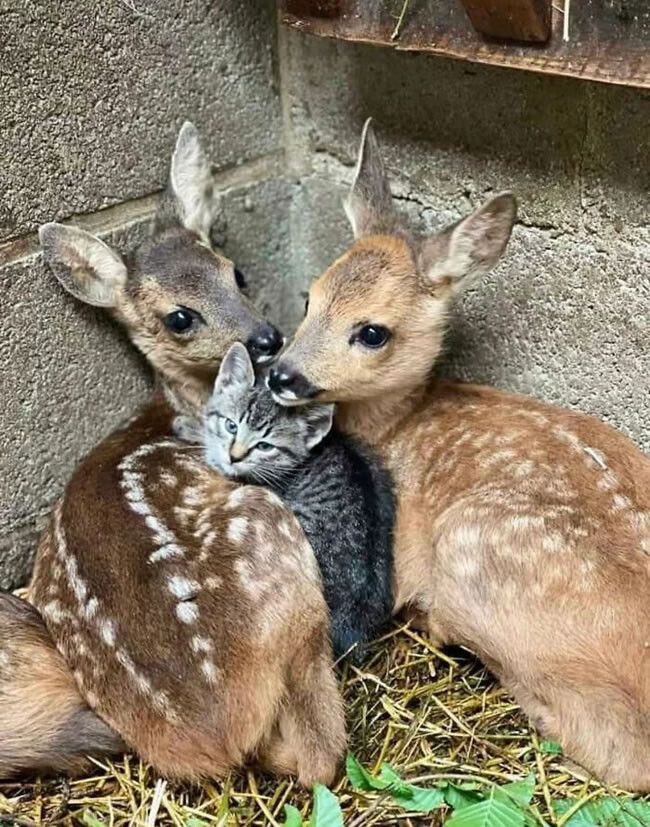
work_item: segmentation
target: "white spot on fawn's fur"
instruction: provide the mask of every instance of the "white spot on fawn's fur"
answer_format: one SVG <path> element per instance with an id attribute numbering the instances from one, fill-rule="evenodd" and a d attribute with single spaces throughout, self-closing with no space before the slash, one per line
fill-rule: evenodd
<path id="1" fill-rule="evenodd" d="M 209 683 L 215 683 L 217 676 L 217 672 L 216 668 L 212 662 L 206 659 L 201 663 L 201 669 L 204 675 Z"/>
<path id="2" fill-rule="evenodd" d="M 591 457 L 598 466 L 603 470 L 607 470 L 607 465 L 604 458 L 603 454 L 599 451 L 589 446 L 584 446 L 583 449 L 586 454 Z"/>
<path id="3" fill-rule="evenodd" d="M 180 575 L 171 575 L 168 580 L 168 586 L 170 593 L 180 600 L 185 600 L 195 595 L 200 589 L 200 585 L 198 582 L 190 580 Z"/>
<path id="4" fill-rule="evenodd" d="M 180 621 L 188 625 L 196 622 L 199 616 L 198 606 L 193 601 L 179 603 L 176 607 L 176 615 Z"/>
<path id="5" fill-rule="evenodd" d="M 100 629 L 100 633 L 104 641 L 108 646 L 113 647 L 115 646 L 115 631 L 113 621 L 107 620 L 101 624 Z"/>
<path id="6" fill-rule="evenodd" d="M 149 561 L 153 563 L 176 557 L 184 557 L 184 551 L 177 543 L 167 543 L 159 548 L 155 551 L 150 553 L 149 557 Z"/>
<path id="7" fill-rule="evenodd" d="M 240 487 L 233 491 L 229 496 L 226 505 L 227 508 L 232 509 L 238 508 L 243 502 L 245 498 L 246 494 L 246 488 Z"/>
<path id="8" fill-rule="evenodd" d="M 245 517 L 235 517 L 229 523 L 227 533 L 228 539 L 232 542 L 238 544 L 242 542 L 246 534 L 248 526 L 248 519 Z"/>
<path id="9" fill-rule="evenodd" d="M 199 635 L 195 635 L 191 641 L 191 645 L 193 652 L 197 653 L 202 652 L 206 653 L 212 651 L 213 647 L 212 643 L 209 639 Z"/>
<path id="10" fill-rule="evenodd" d="M 121 485 L 130 508 L 135 513 L 145 518 L 145 523 L 152 533 L 155 543 L 160 547 L 149 554 L 149 561 L 153 563 L 173 557 L 182 557 L 185 553 L 184 549 L 178 544 L 176 536 L 154 512 L 151 506 L 145 497 L 143 473 L 137 470 L 135 466 L 138 459 L 151 453 L 159 448 L 176 445 L 169 441 L 162 441 L 158 443 L 145 444 L 123 459 L 119 466 L 122 473 Z"/>

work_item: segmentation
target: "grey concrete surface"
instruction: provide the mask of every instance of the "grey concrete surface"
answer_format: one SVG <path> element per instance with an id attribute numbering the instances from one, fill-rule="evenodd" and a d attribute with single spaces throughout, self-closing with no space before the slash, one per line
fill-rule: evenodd
<path id="1" fill-rule="evenodd" d="M 158 192 L 164 183 L 176 131 L 186 117 L 196 121 L 225 195 L 214 237 L 248 277 L 252 295 L 269 316 L 288 332 L 301 320 L 308 283 L 347 247 L 351 235 L 340 204 L 351 178 L 362 121 L 373 114 L 400 207 L 418 229 L 430 231 L 462 215 L 498 189 L 513 188 L 520 201 L 520 220 L 504 263 L 456 304 L 441 370 L 461 378 L 487 382 L 595 413 L 621 428 L 650 451 L 650 228 L 650 93 L 603 86 L 311 38 L 275 27 L 273 5 L 264 1 L 148 0 L 95 4 L 69 0 L 48 7 L 34 0 L 3 6 L 0 0 L 0 140 L 5 150 L 0 168 L 0 303 L 4 324 L 0 353 L 4 397 L 0 427 L 0 587 L 16 586 L 26 578 L 39 529 L 79 458 L 148 395 L 151 377 L 122 332 L 102 312 L 83 307 L 59 288 L 38 257 L 34 231 L 43 220 L 70 219 L 125 248 L 147 231 Z"/>
<path id="2" fill-rule="evenodd" d="M 442 372 L 466 380 L 485 382 L 595 414 L 620 428 L 650 452 L 650 92 L 585 83 L 316 38 L 290 31 L 281 32 L 285 110 L 289 111 L 293 145 L 302 155 L 299 192 L 293 202 L 292 233 L 295 281 L 301 288 L 344 249 L 351 235 L 339 204 L 350 181 L 363 120 L 373 115 L 399 207 L 418 230 L 431 231 L 465 214 L 496 191 L 512 188 L 520 203 L 520 220 L 504 260 L 493 273 L 459 300 L 452 316 Z M 300 309 L 286 306 L 293 318 Z"/>
<path id="3" fill-rule="evenodd" d="M 119 328 L 100 310 L 83 305 L 64 292 L 38 255 L 0 269 L 0 286 L 3 309 L 11 310 L 11 325 L 0 340 L 0 360 L 4 390 L 0 434 L 0 455 L 2 459 L 0 493 L 0 586 L 14 585 L 27 575 L 42 518 L 63 488 L 77 461 L 102 437 L 130 415 L 137 404 L 146 398 L 150 380 L 140 357 Z M 106 238 L 123 250 L 147 230 L 142 224 L 135 224 Z"/>
<path id="4" fill-rule="evenodd" d="M 198 0 L 88 2 L 71 0 L 47 4 L 36 0 L 2 4 L 0 34 L 0 144 L 3 149 L 0 170 L 0 241 L 35 229 L 40 222 L 88 212 L 160 189 L 166 180 L 170 140 L 185 119 L 194 120 L 204 136 L 211 157 L 220 168 L 269 153 L 281 146 L 281 114 L 275 68 L 275 29 L 273 5 L 263 0 L 242 2 Z"/>

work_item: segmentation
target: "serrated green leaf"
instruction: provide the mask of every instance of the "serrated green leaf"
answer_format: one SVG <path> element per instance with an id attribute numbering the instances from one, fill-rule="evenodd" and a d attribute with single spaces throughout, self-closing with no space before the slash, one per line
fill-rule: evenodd
<path id="1" fill-rule="evenodd" d="M 194 816 L 191 816 L 186 819 L 185 823 L 186 827 L 208 827 L 208 822 Z"/>
<path id="2" fill-rule="evenodd" d="M 494 794 L 495 797 L 505 796 L 524 806 L 528 805 L 533 797 L 536 779 L 534 774 L 531 774 L 524 779 L 504 785 L 499 787 L 495 787 Z"/>
<path id="3" fill-rule="evenodd" d="M 524 827 L 524 812 L 513 802 L 506 803 L 493 797 L 456 811 L 446 823 L 446 827 Z"/>
<path id="4" fill-rule="evenodd" d="M 427 789 L 409 786 L 409 795 L 405 797 L 398 793 L 390 792 L 391 798 L 405 810 L 413 812 L 424 812 L 428 813 L 440 805 L 444 800 L 444 795 L 443 790 L 436 788 Z"/>
<path id="5" fill-rule="evenodd" d="M 326 787 L 317 783 L 313 787 L 314 795 L 314 802 L 312 814 L 308 827 L 343 827 L 343 815 L 338 801 L 335 795 Z"/>
<path id="6" fill-rule="evenodd" d="M 453 784 L 447 784 L 443 791 L 444 799 L 447 804 L 453 809 L 458 811 L 477 803 L 485 799 L 484 794 L 477 790 L 473 790 Z"/>
<path id="7" fill-rule="evenodd" d="M 384 763 L 380 770 L 379 780 L 385 784 L 385 788 L 390 792 L 393 797 L 399 796 L 408 799 L 413 797 L 413 793 L 414 787 L 403 780 L 399 774 L 394 770 L 390 764 Z"/>
<path id="8" fill-rule="evenodd" d="M 565 823 L 565 827 L 637 827 L 650 824 L 650 803 L 636 799 L 619 799 L 612 797 L 600 798 L 602 799 L 588 801 L 575 812 Z M 559 816 L 563 815 L 577 803 L 577 799 L 569 799 L 553 802 L 554 812 Z"/>
<path id="9" fill-rule="evenodd" d="M 444 801 L 444 790 L 438 787 L 425 788 L 410 784 L 402 779 L 389 764 L 382 764 L 380 775 L 381 780 L 391 783 L 387 790 L 393 800 L 404 809 L 408 811 L 429 812 L 439 805 Z"/>
<path id="10" fill-rule="evenodd" d="M 562 746 L 558 743 L 554 741 L 550 740 L 544 740 L 540 742 L 539 747 L 540 752 L 545 754 L 562 755 L 563 751 Z"/>
<path id="11" fill-rule="evenodd" d="M 105 822 L 101 821 L 91 810 L 86 810 L 82 812 L 81 818 L 82 822 L 89 827 L 105 827 Z"/>
<path id="12" fill-rule="evenodd" d="M 390 786 L 390 781 L 380 779 L 373 776 L 367 771 L 353 754 L 348 753 L 346 760 L 346 774 L 351 783 L 354 788 L 364 790 L 383 790 Z"/>
<path id="13" fill-rule="evenodd" d="M 393 801 L 408 811 L 429 812 L 441 803 L 444 799 L 443 790 L 439 788 L 422 788 L 409 784 L 401 778 L 391 765 L 386 763 L 382 765 L 379 777 L 374 777 L 365 769 L 354 755 L 348 754 L 346 761 L 346 775 L 355 789 L 382 791 L 389 795 Z"/>
<path id="14" fill-rule="evenodd" d="M 285 803 L 284 808 L 285 818 L 284 827 L 302 827 L 302 823 L 303 823 L 301 814 L 298 809 L 291 805 Z"/>

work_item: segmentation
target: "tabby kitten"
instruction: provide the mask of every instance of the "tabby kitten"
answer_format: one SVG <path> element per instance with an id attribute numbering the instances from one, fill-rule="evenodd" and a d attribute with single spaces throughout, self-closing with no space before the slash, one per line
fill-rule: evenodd
<path id="1" fill-rule="evenodd" d="M 184 439 L 203 441 L 206 461 L 227 477 L 269 486 L 294 511 L 315 553 L 321 572 L 325 598 L 331 613 L 333 647 L 337 658 L 348 653 L 358 663 L 364 654 L 364 645 L 379 633 L 392 615 L 392 534 L 396 507 L 390 476 L 364 446 L 332 429 L 333 405 L 316 404 L 297 408 L 283 408 L 274 402 L 261 377 L 257 382 L 247 350 L 238 342 L 231 347 L 222 364 L 205 415 L 202 433 L 185 417 L 176 418 L 176 431 Z"/>

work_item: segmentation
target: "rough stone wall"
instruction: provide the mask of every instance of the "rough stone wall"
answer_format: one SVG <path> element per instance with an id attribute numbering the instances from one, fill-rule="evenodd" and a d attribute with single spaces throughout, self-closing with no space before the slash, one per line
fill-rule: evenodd
<path id="1" fill-rule="evenodd" d="M 101 312 L 82 306 L 63 291 L 41 264 L 35 232 L 40 222 L 68 219 L 125 249 L 146 232 L 166 177 L 176 134 L 185 118 L 195 121 L 217 170 L 217 181 L 224 193 L 224 219 L 220 228 L 226 252 L 237 260 L 270 312 L 277 307 L 278 280 L 289 270 L 288 227 L 291 191 L 283 177 L 282 117 L 278 81 L 274 8 L 265 0 L 214 3 L 209 0 L 141 0 L 99 3 L 70 0 L 48 4 L 35 0 L 0 2 L 0 289 L 3 330 L 0 345 L 3 397 L 0 431 L 0 588 L 16 585 L 27 575 L 38 529 L 79 459 L 103 436 L 123 420 L 146 395 L 151 382 L 143 363 L 120 330 Z"/>
<path id="2" fill-rule="evenodd" d="M 299 186 L 292 205 L 294 284 L 304 287 L 345 248 L 351 237 L 340 203 L 351 177 L 363 120 L 372 115 L 399 205 L 419 229 L 432 229 L 464 215 L 496 191 L 512 188 L 520 202 L 520 219 L 502 265 L 459 301 L 452 319 L 443 371 L 459 378 L 484 382 L 590 412 L 621 428 L 648 451 L 650 447 L 650 92 L 563 79 L 318 38 L 283 29 L 280 49 L 285 112 L 289 113 L 288 163 Z M 285 311 L 295 319 L 302 315 L 303 299 L 287 299 Z"/>
<path id="3" fill-rule="evenodd" d="M 38 528 L 79 458 L 145 398 L 151 384 L 146 369 L 124 335 L 100 312 L 80 305 L 62 291 L 41 263 L 35 231 L 43 220 L 70 220 L 125 249 L 148 230 L 179 126 L 187 117 L 197 123 L 216 168 L 217 184 L 224 193 L 224 218 L 219 231 L 226 251 L 248 275 L 261 306 L 288 329 L 300 319 L 308 284 L 350 241 L 340 202 L 351 175 L 363 119 L 373 114 L 400 205 L 421 229 L 430 229 L 461 216 L 495 190 L 511 187 L 519 197 L 522 217 L 503 265 L 459 302 L 453 320 L 444 371 L 578 407 L 604 417 L 650 449 L 650 395 L 648 391 L 650 328 L 648 196 L 650 189 L 650 94 L 641 91 L 595 85 L 316 39 L 283 29 L 278 33 L 269 0 L 125 0 L 98 4 L 72 0 L 51 4 L 0 0 L 0 193 L 0 301 L 4 325 L 0 353 L 4 397 L 0 427 L 0 586 L 14 586 L 27 575 Z"/>

